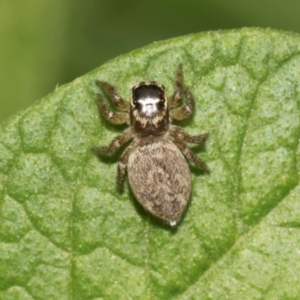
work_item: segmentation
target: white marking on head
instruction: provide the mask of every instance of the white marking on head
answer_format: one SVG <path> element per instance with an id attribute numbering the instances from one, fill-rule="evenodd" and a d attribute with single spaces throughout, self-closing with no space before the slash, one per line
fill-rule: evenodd
<path id="1" fill-rule="evenodd" d="M 148 117 L 150 117 L 154 115 L 154 114 L 157 110 L 157 104 L 162 100 L 158 98 L 154 98 L 148 97 L 146 98 L 142 98 L 137 101 L 141 104 L 141 112 L 145 114 Z"/>

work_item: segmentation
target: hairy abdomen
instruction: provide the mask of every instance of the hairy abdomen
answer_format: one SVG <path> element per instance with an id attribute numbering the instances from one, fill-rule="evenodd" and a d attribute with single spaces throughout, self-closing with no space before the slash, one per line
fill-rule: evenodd
<path id="1" fill-rule="evenodd" d="M 175 145 L 170 142 L 164 141 L 158 141 L 141 146 L 135 147 L 130 154 L 128 161 L 128 177 L 131 188 L 137 200 L 141 203 L 143 207 L 157 217 L 167 222 L 172 226 L 176 225 L 184 211 L 187 205 L 189 199 L 191 187 L 191 177 L 188 165 L 183 155 Z"/>

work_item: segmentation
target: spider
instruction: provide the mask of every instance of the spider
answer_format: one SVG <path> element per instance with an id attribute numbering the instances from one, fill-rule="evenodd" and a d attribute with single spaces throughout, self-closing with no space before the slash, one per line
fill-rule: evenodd
<path id="1" fill-rule="evenodd" d="M 114 138 L 108 146 L 98 147 L 92 149 L 99 156 L 111 155 L 125 143 L 132 140 L 131 144 L 124 150 L 119 160 L 117 170 L 117 187 L 122 192 L 127 169 L 129 184 L 138 202 L 148 211 L 171 226 L 176 226 L 181 219 L 189 200 L 191 188 L 191 176 L 186 159 L 190 161 L 196 166 L 209 173 L 209 169 L 205 162 L 198 158 L 187 145 L 187 143 L 204 144 L 208 137 L 208 133 L 193 136 L 186 133 L 181 127 L 172 125 L 172 120 L 182 120 L 186 118 L 193 112 L 195 105 L 193 96 L 189 89 L 184 86 L 183 67 L 180 63 L 176 73 L 174 94 L 167 98 L 164 86 L 154 81 L 142 82 L 132 87 L 132 94 L 130 103 L 123 99 L 114 86 L 104 81 L 96 81 L 96 83 L 112 101 L 118 111 L 111 111 L 101 95 L 98 94 L 100 111 L 107 120 L 115 124 L 128 124 L 129 126 L 124 132 Z"/>

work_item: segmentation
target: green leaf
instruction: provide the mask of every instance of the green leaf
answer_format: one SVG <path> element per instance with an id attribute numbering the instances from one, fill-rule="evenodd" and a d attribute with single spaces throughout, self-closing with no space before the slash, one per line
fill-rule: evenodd
<path id="1" fill-rule="evenodd" d="M 27 110 L 20 113 L 1 126 L 0 144 L 0 299 L 241 299 L 300 299 L 300 247 L 300 188 L 298 184 L 300 123 L 300 37 L 295 34 L 265 29 L 242 29 L 194 34 L 154 44 L 117 58 L 69 84 L 59 88 Z M 213 171 L 210 175 L 205 175 L 192 168 L 193 192 L 189 208 L 178 229 L 172 230 L 147 215 L 137 203 L 127 185 L 122 195 L 118 194 L 115 187 L 116 165 L 120 152 L 108 160 L 96 158 L 89 149 L 96 145 L 105 145 L 125 128 L 108 124 L 98 114 L 95 95 L 99 90 L 93 82 L 97 79 L 105 80 L 117 86 L 121 95 L 129 99 L 131 86 L 139 81 L 152 79 L 164 84 L 171 94 L 176 67 L 181 61 L 184 65 L 186 83 L 194 93 L 198 106 L 193 117 L 183 123 L 185 130 L 192 134 L 211 132 L 205 151 L 197 152 Z"/>

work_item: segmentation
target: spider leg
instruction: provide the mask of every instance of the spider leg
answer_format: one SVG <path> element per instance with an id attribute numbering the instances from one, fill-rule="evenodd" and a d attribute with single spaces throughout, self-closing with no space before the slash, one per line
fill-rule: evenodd
<path id="1" fill-rule="evenodd" d="M 121 134 L 117 136 L 112 140 L 108 146 L 97 147 L 93 147 L 92 150 L 94 153 L 100 156 L 110 155 L 111 154 L 117 150 L 125 143 L 131 139 L 133 138 L 133 134 L 131 128 L 129 128 L 126 130 Z"/>
<path id="2" fill-rule="evenodd" d="M 118 163 L 117 170 L 117 188 L 120 193 L 123 191 L 124 184 L 128 159 L 130 153 L 131 147 L 129 146 L 130 147 L 126 148 L 122 154 Z"/>
<path id="3" fill-rule="evenodd" d="M 187 133 L 181 128 L 177 126 L 173 125 L 171 125 L 170 128 L 170 134 L 176 139 L 178 139 L 184 142 L 191 143 L 200 144 L 204 144 L 208 138 L 209 137 L 209 133 L 205 133 L 200 135 L 190 135 Z"/>
<path id="4" fill-rule="evenodd" d="M 107 82 L 97 80 L 96 83 L 109 97 L 113 103 L 119 110 L 124 112 L 128 112 L 129 110 L 130 103 L 122 98 L 119 94 L 116 88 L 112 85 Z"/>
<path id="5" fill-rule="evenodd" d="M 116 124 L 120 124 L 129 123 L 129 116 L 127 112 L 115 112 L 110 110 L 103 98 L 99 93 L 98 96 L 99 101 L 98 106 L 99 110 L 104 117 L 109 121 L 112 123 Z"/>
<path id="6" fill-rule="evenodd" d="M 190 148 L 182 141 L 178 139 L 174 139 L 173 141 L 176 146 L 177 146 L 187 159 L 191 161 L 195 166 L 201 169 L 202 169 L 208 173 L 210 173 L 210 170 L 205 162 L 204 162 L 194 154 Z"/>
<path id="7" fill-rule="evenodd" d="M 194 98 L 191 92 L 187 89 L 186 88 L 184 93 L 186 98 L 186 103 L 184 106 L 175 108 L 170 110 L 170 115 L 172 119 L 181 120 L 186 118 L 193 112 L 195 105 Z"/>
<path id="8" fill-rule="evenodd" d="M 183 65 L 181 64 L 179 64 L 177 70 L 175 81 L 175 85 L 174 92 L 170 99 L 170 108 L 173 108 L 179 106 L 183 98 L 184 89 L 183 86 L 184 81 L 183 72 Z"/>

